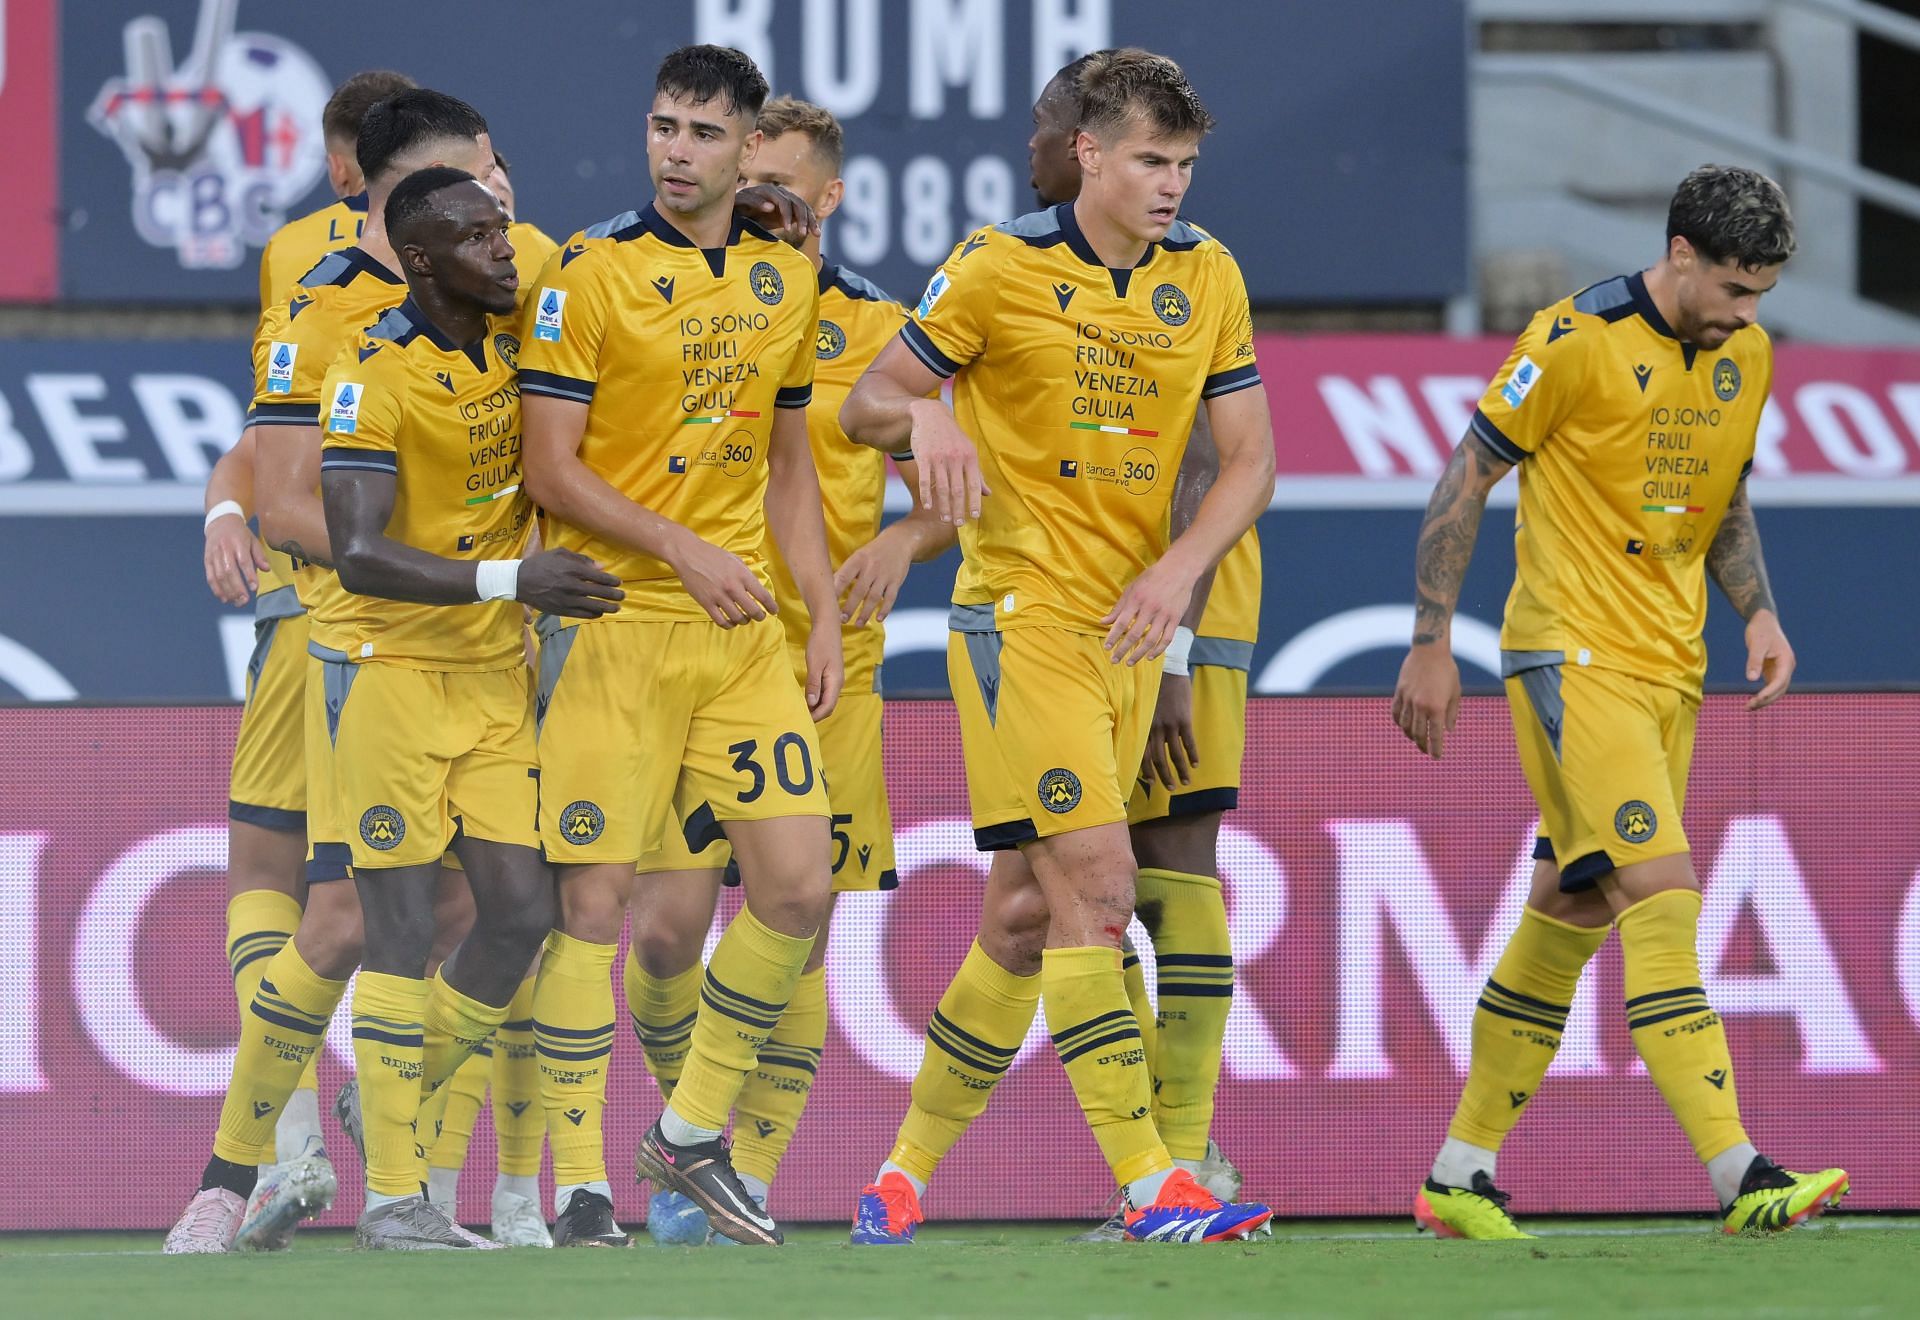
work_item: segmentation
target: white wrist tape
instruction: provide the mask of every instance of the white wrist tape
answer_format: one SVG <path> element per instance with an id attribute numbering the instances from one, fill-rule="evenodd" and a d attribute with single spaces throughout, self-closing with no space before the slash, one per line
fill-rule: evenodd
<path id="1" fill-rule="evenodd" d="M 1177 626 L 1172 640 L 1163 655 L 1163 675 L 1190 676 L 1189 657 L 1195 637 L 1194 630 L 1185 626 Z"/>
<path id="2" fill-rule="evenodd" d="M 517 598 L 517 577 L 522 561 L 518 559 L 504 560 L 481 560 L 476 566 L 476 585 L 477 599 L 481 601 L 502 600 L 513 600 Z"/>
<path id="3" fill-rule="evenodd" d="M 243 507 L 236 501 L 228 499 L 219 502 L 206 513 L 202 529 L 210 528 L 215 520 L 231 514 L 241 519 L 244 524 L 246 520 L 246 513 Z"/>

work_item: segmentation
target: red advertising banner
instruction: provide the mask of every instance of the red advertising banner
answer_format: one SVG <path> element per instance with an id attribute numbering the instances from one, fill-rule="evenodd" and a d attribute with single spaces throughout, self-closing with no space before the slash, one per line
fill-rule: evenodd
<path id="1" fill-rule="evenodd" d="M 1475 407 L 1512 346 L 1510 339 L 1401 335 L 1265 335 L 1257 337 L 1258 358 L 1273 410 L 1282 481 L 1288 476 L 1434 479 L 1466 428 Z M 1860 488 L 1892 478 L 1920 476 L 1920 351 L 1786 345 L 1776 348 L 1776 377 L 1757 441 L 1754 472 L 1760 488 L 1790 478 L 1841 478 L 1860 483 Z M 1835 502 L 1846 502 L 1843 484 Z"/>
<path id="2" fill-rule="evenodd" d="M 56 295 L 58 283 L 58 157 L 56 133 L 56 0 L 0 0 L 0 124 L 7 125 L 6 184 L 0 199 L 0 301 L 51 301 Z"/>
<path id="3" fill-rule="evenodd" d="M 1389 724 L 1384 700 L 1296 698 L 1253 702 L 1241 809 L 1229 815 L 1221 853 L 1239 974 L 1214 1134 L 1257 1192 L 1275 1197 L 1286 1215 L 1403 1215 L 1442 1135 L 1467 1062 L 1473 1002 L 1520 910 L 1535 822 L 1500 701 L 1470 698 L 1443 764 L 1425 762 Z M 0 709 L 0 1128 L 11 1134 L 0 1154 L 0 1229 L 165 1226 L 189 1196 L 209 1147 L 237 1018 L 222 952 L 225 780 L 234 709 Z M 1756 717 L 1735 696 L 1707 700 L 1685 822 L 1706 896 L 1699 943 L 1706 990 L 1729 1025 L 1743 1110 L 1757 1145 L 1789 1167 L 1845 1165 L 1858 1208 L 1920 1207 L 1920 1152 L 1911 1140 L 1920 1053 L 1920 695 L 1799 695 Z M 833 1030 L 811 1105 L 772 1196 L 775 1213 L 801 1220 L 840 1220 L 889 1148 L 921 1050 L 920 1029 L 972 936 L 984 859 L 971 849 L 952 708 L 942 703 L 892 703 L 886 750 L 898 833 L 900 890 L 841 900 L 828 961 Z M 1525 1213 L 1709 1210 L 1709 1185 L 1637 1060 L 1622 1022 L 1618 950 L 1610 943 L 1588 972 L 1557 1064 L 1503 1152 L 1499 1177 Z M 990 1109 L 940 1170 L 926 1205 L 935 1218 L 1093 1216 L 1112 1187 L 1038 1022 Z M 638 1221 L 645 1206 L 624 1171 L 658 1103 L 634 1041 L 617 1043 L 607 1137 L 621 1214 Z M 461 1192 L 467 1217 L 483 1222 L 493 1175 L 491 1126 L 483 1115 Z M 358 1164 L 328 1120 L 343 1191 L 336 1223 L 358 1211 Z M 345 1076 L 344 1008 L 321 1066 L 323 1101 Z"/>

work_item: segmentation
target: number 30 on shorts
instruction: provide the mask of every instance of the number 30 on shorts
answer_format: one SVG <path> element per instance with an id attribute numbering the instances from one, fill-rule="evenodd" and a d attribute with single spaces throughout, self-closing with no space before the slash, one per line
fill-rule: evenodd
<path id="1" fill-rule="evenodd" d="M 787 732 L 774 739 L 769 756 L 774 776 L 782 790 L 793 796 L 803 796 L 813 791 L 814 773 L 808 741 L 799 733 Z M 768 775 L 759 758 L 760 752 L 758 739 L 749 739 L 729 745 L 727 750 L 735 756 L 731 768 L 748 779 L 747 786 L 736 793 L 737 800 L 743 804 L 755 802 L 765 791 Z"/>

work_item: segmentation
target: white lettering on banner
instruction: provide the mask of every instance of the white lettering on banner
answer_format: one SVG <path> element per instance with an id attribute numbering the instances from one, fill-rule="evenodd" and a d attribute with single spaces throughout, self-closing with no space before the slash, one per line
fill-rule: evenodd
<path id="1" fill-rule="evenodd" d="M 936 119 L 945 113 L 946 89 L 954 85 L 968 87 L 967 111 L 976 118 L 998 118 L 1005 109 L 1004 81 L 1003 0 L 912 0 L 909 21 L 909 111 L 917 119 Z"/>
<path id="2" fill-rule="evenodd" d="M 213 463 L 236 442 L 244 426 L 244 415 L 230 390 L 207 377 L 180 373 L 135 373 L 130 380 L 131 389 L 162 452 L 177 480 L 205 482 Z"/>
<path id="3" fill-rule="evenodd" d="M 1890 476 L 1904 471 L 1908 462 L 1899 440 L 1872 397 L 1856 386 L 1839 382 L 1816 382 L 1803 385 L 1795 394 L 1795 405 L 1822 453 L 1836 469 L 1854 476 L 1869 478 Z"/>
<path id="4" fill-rule="evenodd" d="M 244 701 L 246 694 L 247 671 L 256 640 L 254 622 L 250 614 L 222 615 L 218 621 L 219 637 L 228 680 L 229 694 L 233 699 Z"/>
<path id="5" fill-rule="evenodd" d="M 1388 478 L 1399 474 L 1389 452 L 1400 454 L 1413 475 L 1437 476 L 1444 467 L 1444 457 L 1439 453 L 1402 382 L 1393 376 L 1376 375 L 1363 387 L 1343 376 L 1319 376 L 1316 386 L 1363 475 Z"/>
<path id="6" fill-rule="evenodd" d="M 12 407 L 4 395 L 0 393 L 0 482 L 20 480 L 30 473 L 33 465 L 31 448 L 15 426 Z"/>
<path id="7" fill-rule="evenodd" d="M 1442 445 L 1449 451 L 1466 434 L 1486 383 L 1476 376 L 1423 376 L 1419 382 L 1419 390 L 1438 426 Z"/>
<path id="8" fill-rule="evenodd" d="M 1029 99 L 1036 100 L 1055 71 L 1082 54 L 1112 46 L 1110 0 L 1032 0 L 1032 75 Z"/>
<path id="9" fill-rule="evenodd" d="M 1755 435 L 1754 473 L 1762 477 L 1786 476 L 1791 472 L 1791 464 L 1781 450 L 1789 428 L 1784 412 L 1777 398 L 1770 396 L 1764 405 Z"/>
<path id="10" fill-rule="evenodd" d="M 1354 656 L 1381 649 L 1402 651 L 1414 630 L 1415 607 L 1403 605 L 1375 605 L 1343 611 L 1303 629 L 1275 652 L 1252 683 L 1250 691 L 1263 694 L 1290 694 L 1310 691 L 1326 673 Z M 1451 649 L 1456 660 L 1474 664 L 1497 679 L 1501 676 L 1499 628 L 1463 614 L 1457 614 L 1452 624 Z"/>
<path id="11" fill-rule="evenodd" d="M 4 635 L 0 635 L 0 684 L 10 689 L 22 699 L 30 701 L 53 701 L 72 700 L 79 696 L 78 690 L 53 666 L 27 647 Z"/>
<path id="12" fill-rule="evenodd" d="M 80 411 L 80 402 L 102 400 L 107 394 L 106 380 L 97 373 L 43 373 L 27 376 L 26 387 L 52 443 L 68 473 L 75 481 L 138 482 L 149 476 L 145 467 L 136 457 L 104 457 L 97 448 L 103 444 L 124 442 L 128 434 L 124 420 L 117 415 L 87 416 Z"/>
<path id="13" fill-rule="evenodd" d="M 779 86 L 774 59 L 775 46 L 770 29 L 774 5 L 772 0 L 696 0 L 694 11 L 695 42 L 734 47 L 751 57 L 771 86 Z"/>
<path id="14" fill-rule="evenodd" d="M 223 1094 L 230 1076 L 235 1047 L 195 1049 L 170 1038 L 147 1014 L 135 953 L 147 903 L 178 876 L 193 871 L 226 871 L 228 831 L 222 826 L 185 826 L 150 836 L 125 852 L 99 877 L 78 920 L 73 951 L 71 988 L 79 1018 L 104 1059 L 130 1079 L 147 1088 L 178 1095 L 210 1096 Z"/>
<path id="15" fill-rule="evenodd" d="M 807 97 L 844 119 L 859 115 L 871 108 L 879 91 L 882 67 L 879 0 L 808 0 L 803 9 L 801 51 L 803 84 Z"/>
<path id="16" fill-rule="evenodd" d="M 1699 933 L 1704 987 L 1713 1006 L 1724 1015 L 1787 1015 L 1793 1019 L 1802 1043 L 1802 1069 L 1809 1074 L 1874 1074 L 1884 1067 L 1860 1020 L 1781 821 L 1773 815 L 1736 817 L 1729 820 L 1704 891 Z M 1719 972 L 1741 911 L 1751 910 L 1775 972 L 1754 974 Z"/>
<path id="17" fill-rule="evenodd" d="M 1224 824 L 1218 838 L 1217 859 L 1228 916 L 1231 948 L 1236 967 L 1251 966 L 1269 953 L 1284 931 L 1288 909 L 1287 875 L 1283 863 L 1254 835 Z M 1299 1073 L 1273 1034 L 1257 1003 L 1249 995 L 1237 994 L 1231 999 L 1223 1051 L 1223 1071 L 1228 1077 L 1243 1080 L 1289 1080 Z M 1135 939 L 1144 962 L 1152 944 L 1142 933 Z"/>
<path id="18" fill-rule="evenodd" d="M 1470 1058 L 1474 1006 L 1518 920 L 1531 881 L 1533 830 L 1528 831 L 1510 872 L 1499 909 L 1488 923 L 1476 953 L 1470 953 L 1459 937 L 1411 822 L 1399 819 L 1334 819 L 1324 825 L 1335 844 L 1338 884 L 1338 969 L 1336 1044 L 1325 1076 L 1332 1080 L 1390 1078 L 1396 1071 L 1385 1045 L 1385 931 L 1390 925 L 1456 1072 L 1465 1074 Z M 1550 1073 L 1605 1076 L 1607 1069 L 1600 1052 L 1589 970 L 1577 991 Z"/>
<path id="19" fill-rule="evenodd" d="M 1920 870 L 1916 870 L 1898 919 L 1895 934 L 1895 977 L 1910 1021 L 1920 1029 Z"/>
<path id="20" fill-rule="evenodd" d="M 0 1014 L 0 1095 L 32 1094 L 50 1089 L 42 1066 L 39 1045 L 40 1010 L 38 900 L 40 889 L 39 860 L 48 838 L 41 833 L 0 834 L 0 1000 L 8 1009 Z"/>

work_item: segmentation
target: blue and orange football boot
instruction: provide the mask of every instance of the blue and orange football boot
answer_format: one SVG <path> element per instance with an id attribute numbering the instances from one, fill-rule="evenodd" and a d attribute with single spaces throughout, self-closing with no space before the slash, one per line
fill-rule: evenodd
<path id="1" fill-rule="evenodd" d="M 913 1242 L 916 1225 L 924 1221 L 917 1194 L 910 1180 L 897 1171 L 883 1174 L 878 1181 L 865 1187 L 860 1194 L 851 1233 L 851 1242 L 855 1245 L 907 1245 Z"/>
<path id="2" fill-rule="evenodd" d="M 1200 1186 L 1189 1171 L 1176 1168 L 1164 1183 L 1154 1203 L 1142 1208 L 1126 1207 L 1123 1212 L 1127 1240 L 1139 1242 L 1210 1243 L 1243 1240 L 1266 1228 L 1273 1212 L 1263 1204 L 1226 1204 Z"/>

